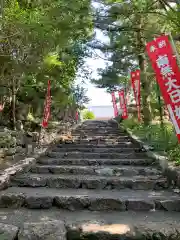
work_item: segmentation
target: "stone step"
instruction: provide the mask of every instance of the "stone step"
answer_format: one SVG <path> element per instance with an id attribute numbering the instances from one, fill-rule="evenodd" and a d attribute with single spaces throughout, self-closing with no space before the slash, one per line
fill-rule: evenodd
<path id="1" fill-rule="evenodd" d="M 46 154 L 48 157 L 53 158 L 82 158 L 95 159 L 99 159 L 101 158 L 106 159 L 110 158 L 111 159 L 123 159 L 128 158 L 126 159 L 133 158 L 141 158 L 146 157 L 145 153 L 143 152 L 137 153 L 133 152 L 127 153 L 91 153 L 85 152 L 87 153 L 79 152 L 64 152 L 66 153 L 57 152 L 47 151 Z"/>
<path id="2" fill-rule="evenodd" d="M 111 145 L 123 144 L 129 142 L 127 143 L 131 143 L 130 140 L 126 139 L 102 139 L 102 138 L 98 141 L 101 143 L 98 143 L 98 145 L 104 144 Z M 97 144 L 97 140 L 99 138 L 94 137 L 92 138 L 88 137 L 88 139 L 84 139 L 80 140 L 79 136 L 78 138 L 73 138 L 73 139 L 75 143 L 77 142 L 81 144 Z"/>
<path id="3" fill-rule="evenodd" d="M 96 131 L 95 130 L 103 131 L 118 132 L 125 132 L 123 131 L 125 130 L 116 128 L 108 127 L 96 127 L 94 128 L 90 127 L 92 128 L 88 127 L 84 127 L 86 128 L 81 127 L 77 127 L 74 131 L 80 131 L 78 130 L 82 131 L 80 130 L 89 131 L 94 131 L 92 130 Z"/>
<path id="4" fill-rule="evenodd" d="M 161 176 L 147 176 L 149 177 L 143 176 L 124 177 L 102 176 L 80 175 L 46 174 L 33 174 L 27 173 L 14 177 L 11 182 L 11 186 L 15 186 L 24 187 L 26 186 L 31 187 L 38 187 L 61 188 L 74 188 L 79 189 L 77 188 L 88 189 L 127 189 L 125 188 L 132 189 L 140 189 L 142 190 L 151 189 L 155 190 L 160 189 L 164 189 L 168 188 L 168 184 L 166 179 Z"/>
<path id="5" fill-rule="evenodd" d="M 74 136 L 78 136 L 82 135 L 80 136 L 86 135 L 90 137 L 91 136 L 102 136 L 106 138 L 107 136 L 107 138 L 111 137 L 116 138 L 128 138 L 128 135 L 126 135 L 123 133 L 111 133 L 95 132 L 78 132 L 76 133 L 72 132 L 71 134 Z"/>
<path id="6" fill-rule="evenodd" d="M 121 132 L 110 132 L 94 131 L 75 131 L 77 132 L 72 132 L 73 137 L 74 136 L 78 136 L 82 134 L 89 135 L 87 136 L 91 136 L 94 135 L 92 136 L 101 135 L 105 136 L 109 137 L 107 136 L 116 137 L 128 137 L 125 133 Z"/>
<path id="7" fill-rule="evenodd" d="M 134 144 L 130 143 L 132 142 L 128 142 L 117 144 L 97 144 L 99 145 L 95 144 L 85 143 L 84 144 L 73 142 L 75 143 L 63 144 L 59 144 L 55 146 L 58 148 L 65 148 L 63 149 L 72 148 L 76 149 L 91 148 L 114 148 L 112 149 L 121 148 L 134 148 Z"/>
<path id="8" fill-rule="evenodd" d="M 94 212 L 86 210 L 81 210 L 72 212 L 67 210 L 45 209 L 41 210 L 25 209 L 13 210 L 15 209 L 0 209 L 0 239 L 5 240 L 20 240 L 29 239 L 33 240 L 37 239 L 50 240 L 52 239 L 57 240 L 103 240 L 143 240 L 147 239 L 152 240 L 159 239 L 180 240 L 180 222 L 179 224 L 180 213 L 176 212 L 168 212 L 158 211 L 146 213 L 147 212 L 135 212 L 129 211 L 120 213 L 115 211 L 107 212 Z M 6 233 L 6 239 L 4 236 Z"/>
<path id="9" fill-rule="evenodd" d="M 75 135 L 86 134 L 90 136 L 91 135 L 95 136 L 94 135 L 112 136 L 118 136 L 116 137 L 121 136 L 126 136 L 128 135 L 123 132 L 115 131 L 97 131 L 99 130 L 91 131 L 87 131 L 81 130 L 83 131 L 72 131 L 72 135 Z"/>
<path id="10" fill-rule="evenodd" d="M 122 129 L 113 128 L 109 127 L 101 128 L 103 127 L 99 127 L 95 128 L 79 128 L 73 129 L 74 132 L 81 131 L 86 131 L 90 132 L 93 131 L 108 132 L 113 133 L 115 132 L 120 133 L 118 132 L 123 133 L 121 132 L 125 133 L 126 132 Z"/>
<path id="11" fill-rule="evenodd" d="M 144 166 L 154 165 L 156 164 L 155 160 L 148 158 L 134 159 L 130 158 L 124 159 L 101 159 L 103 158 L 97 159 L 91 159 L 85 158 L 81 159 L 77 158 L 54 158 L 42 157 L 37 160 L 37 161 L 39 164 L 48 165 L 68 165 L 87 166 L 97 166 L 106 165 L 104 166 L 111 165 L 125 165 Z"/>
<path id="12" fill-rule="evenodd" d="M 162 173 L 155 168 L 149 167 L 146 167 L 148 168 L 133 166 L 135 167 L 130 166 L 132 167 L 126 166 L 127 167 L 119 166 L 115 166 L 111 165 L 105 166 L 84 166 L 70 165 L 72 166 L 64 165 L 60 166 L 52 165 L 40 165 L 36 164 L 36 165 L 32 167 L 30 171 L 33 173 L 41 173 L 62 174 L 80 174 L 84 175 L 86 174 L 90 175 L 111 176 L 127 176 L 142 175 L 144 176 L 159 175 Z"/>
<path id="13" fill-rule="evenodd" d="M 71 240 L 112 240 L 119 239 L 128 240 L 163 239 L 180 240 L 180 195 L 174 190 L 170 190 L 167 180 L 162 176 L 160 171 L 154 167 L 158 164 L 152 159 L 148 159 L 144 152 L 138 154 L 138 151 L 134 151 L 135 145 L 129 142 L 130 140 L 127 136 L 116 128 L 105 129 L 100 126 L 102 122 L 94 121 L 86 121 L 82 128 L 90 130 L 84 132 L 90 137 L 86 140 L 79 141 L 79 143 L 61 145 L 48 152 L 50 157 L 45 156 L 41 156 L 28 173 L 20 173 L 12 177 L 9 189 L 0 192 L 0 239 L 14 240 L 35 239 L 48 240 L 52 239 Z M 98 142 L 99 135 L 103 135 L 102 139 Z M 108 142 L 112 146 L 105 146 Z M 107 126 L 105 120 L 102 124 Z M 78 131 L 74 132 L 78 137 Z M 97 144 L 95 147 L 93 143 Z"/>
<path id="14" fill-rule="evenodd" d="M 128 145 L 128 147 L 130 146 L 134 146 L 139 147 L 139 144 L 134 144 L 130 143 L 126 144 L 123 140 L 122 142 L 120 141 L 115 141 L 111 140 L 113 141 L 95 140 L 87 140 L 83 139 L 85 140 L 74 140 L 73 144 L 74 142 L 75 146 L 78 142 L 81 145 L 91 145 L 89 144 L 100 146 L 103 144 L 103 145 L 107 145 L 109 146 L 114 145 L 114 147 L 119 146 L 117 145 L 121 146 L 120 145 L 124 147 Z M 61 145 L 61 143 L 58 144 Z M 68 145 L 70 145 L 69 143 Z"/>
<path id="15" fill-rule="evenodd" d="M 95 126 L 97 127 L 92 126 L 94 127 L 90 126 L 92 127 L 88 126 L 90 127 L 86 127 L 80 126 L 82 127 L 78 127 L 75 129 L 74 130 L 78 131 L 78 130 L 82 131 L 80 130 L 87 131 L 96 131 L 100 130 L 101 131 L 106 131 L 104 130 L 112 132 L 114 131 L 118 131 L 122 132 L 125 130 L 122 129 L 110 127 L 103 127 Z"/>
<path id="16" fill-rule="evenodd" d="M 129 138 L 129 137 L 124 135 L 123 133 L 123 135 L 117 134 L 113 134 L 97 133 L 88 133 L 84 135 L 87 137 L 93 137 L 97 138 L 110 139 L 124 139 L 124 140 Z M 79 134 L 72 134 L 73 137 L 80 137 L 81 134 L 77 133 Z"/>
<path id="17" fill-rule="evenodd" d="M 96 191 L 92 190 L 74 189 L 58 189 L 38 188 L 40 189 L 32 188 L 22 188 L 12 187 L 5 190 L 0 193 L 0 208 L 18 208 L 22 207 L 34 209 L 46 209 L 50 208 L 55 207 L 62 209 L 67 209 L 71 211 L 78 210 L 83 210 L 85 209 L 93 211 L 106 211 L 110 210 L 125 211 L 145 211 L 158 210 L 175 211 L 180 212 L 180 196 L 170 191 L 144 191 L 138 190 L 134 191 L 124 190 L 119 191 L 109 190 L 100 190 Z"/>
<path id="18" fill-rule="evenodd" d="M 141 148 L 132 148 L 134 147 L 130 148 L 128 147 L 126 148 L 99 148 L 101 147 L 97 148 L 96 147 L 90 148 L 85 148 L 87 147 L 81 148 L 77 148 L 79 147 L 75 148 L 76 147 L 71 148 L 70 147 L 68 148 L 60 148 L 56 147 L 50 150 L 53 152 L 82 152 L 87 153 L 85 152 L 100 153 L 126 153 L 124 152 L 128 153 L 135 152 L 139 153 L 137 152 L 142 152 Z"/>
<path id="19" fill-rule="evenodd" d="M 89 215 L 89 222 L 82 222 L 78 224 L 71 224 L 68 228 L 68 239 L 71 240 L 85 240 L 83 239 L 89 240 L 93 239 L 100 240 L 104 239 L 107 240 L 141 240 L 150 239 L 148 240 L 161 239 L 168 239 L 175 240 L 180 239 L 180 234 L 179 227 L 180 225 L 176 215 L 171 216 L 171 218 L 167 217 L 171 215 L 164 215 L 160 212 L 151 213 L 146 216 L 145 213 L 133 213 L 127 214 L 130 212 L 122 212 L 121 217 L 117 218 L 117 213 L 115 214 L 116 220 L 113 221 L 110 215 L 106 218 L 104 214 L 102 214 L 100 219 L 94 218 L 92 214 Z M 154 218 L 158 217 L 159 221 Z M 109 216 L 109 221 L 107 220 Z M 132 220 L 137 219 L 134 221 Z M 164 221 L 165 222 L 159 222 Z"/>

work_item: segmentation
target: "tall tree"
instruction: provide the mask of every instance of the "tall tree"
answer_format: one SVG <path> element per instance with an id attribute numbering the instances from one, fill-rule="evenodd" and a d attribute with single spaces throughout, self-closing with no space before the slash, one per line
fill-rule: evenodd
<path id="1" fill-rule="evenodd" d="M 68 92 L 71 88 L 77 72 L 83 61 L 84 52 L 86 52 L 85 45 L 86 41 L 92 36 L 92 26 L 91 5 L 90 0 L 79 0 L 71 1 L 59 0 L 47 1 L 3 0 L 3 8 L 1 8 L 2 17 L 0 39 L 1 39 L 0 52 L 0 61 L 1 65 L 0 69 L 1 77 L 0 84 L 6 91 L 1 92 L 1 96 L 7 95 L 9 100 L 13 124 L 15 127 L 16 115 L 16 106 L 18 101 L 22 100 L 31 105 L 32 108 L 36 108 L 37 98 L 42 99 L 46 89 L 47 79 L 52 79 L 52 94 L 59 94 Z M 33 97 L 34 101 L 30 102 Z M 62 95 L 66 98 L 66 94 Z"/>
<path id="2" fill-rule="evenodd" d="M 151 73 L 145 52 L 145 45 L 147 41 L 152 40 L 154 36 L 161 34 L 165 29 L 164 25 L 167 21 L 167 15 L 163 9 L 157 5 L 157 1 L 143 0 L 120 1 L 112 0 L 107 1 L 103 1 L 104 9 L 96 12 L 96 20 L 95 18 L 96 27 L 101 29 L 110 39 L 110 44 L 100 48 L 104 52 L 108 59 L 112 64 L 103 71 L 101 71 L 101 79 L 92 81 L 101 87 L 112 88 L 120 84 L 124 84 L 127 80 L 129 72 L 135 68 L 140 68 L 141 72 L 141 77 L 142 99 L 144 123 L 147 125 L 151 122 L 151 106 L 150 101 L 151 85 L 148 77 Z M 98 48 L 100 44 L 98 44 L 93 46 Z"/>

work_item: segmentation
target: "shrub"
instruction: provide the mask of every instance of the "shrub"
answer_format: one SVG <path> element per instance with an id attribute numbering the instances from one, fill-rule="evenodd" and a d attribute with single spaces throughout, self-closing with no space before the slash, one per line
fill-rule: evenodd
<path id="1" fill-rule="evenodd" d="M 35 119 L 32 113 L 29 112 L 27 116 L 27 120 L 30 121 L 35 121 Z"/>
<path id="2" fill-rule="evenodd" d="M 86 110 L 83 112 L 83 119 L 86 120 L 90 120 L 95 119 L 95 116 L 93 112 Z"/>
<path id="3" fill-rule="evenodd" d="M 144 126 L 143 124 L 138 122 L 137 120 L 133 118 L 126 119 L 128 120 L 123 121 L 123 125 L 126 129 L 131 131 L 134 135 L 138 136 L 141 140 L 147 143 L 154 148 L 155 151 L 158 151 L 166 153 L 166 154 L 169 158 L 169 160 L 174 161 L 176 165 L 180 165 L 180 147 L 174 130 L 173 125 L 169 122 L 164 122 L 163 129 L 159 122 L 153 123 L 148 126 Z"/>

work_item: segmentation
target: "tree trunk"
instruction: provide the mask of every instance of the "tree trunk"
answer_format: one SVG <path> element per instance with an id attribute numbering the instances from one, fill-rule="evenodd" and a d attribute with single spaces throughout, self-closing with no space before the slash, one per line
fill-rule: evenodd
<path id="1" fill-rule="evenodd" d="M 15 85 L 15 81 L 13 78 L 12 91 L 12 124 L 14 131 L 16 128 L 16 90 Z"/>
<path id="2" fill-rule="evenodd" d="M 143 120 L 145 125 L 149 125 L 152 119 L 151 109 L 150 100 L 150 85 L 147 77 L 146 70 L 146 62 L 144 54 L 145 48 L 145 44 L 143 30 L 141 30 L 143 25 L 143 21 L 142 17 L 139 17 L 139 29 L 140 29 L 137 33 L 137 39 L 138 57 L 139 65 L 141 72 L 141 86 L 142 92 L 141 90 L 142 98 L 143 116 Z"/>
<path id="3" fill-rule="evenodd" d="M 149 125 L 152 119 L 151 109 L 150 100 L 150 88 L 149 90 L 150 85 L 146 74 L 145 67 L 145 60 L 142 55 L 139 55 L 138 60 L 139 58 L 139 65 L 141 72 L 141 86 L 142 90 L 141 92 L 142 98 L 143 116 L 143 120 L 145 125 Z"/>

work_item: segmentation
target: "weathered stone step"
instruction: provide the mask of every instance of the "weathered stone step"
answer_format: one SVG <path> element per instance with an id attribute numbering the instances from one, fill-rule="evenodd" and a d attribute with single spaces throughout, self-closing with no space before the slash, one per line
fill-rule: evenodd
<path id="1" fill-rule="evenodd" d="M 81 132 L 73 133 L 72 131 L 72 135 L 74 136 L 78 136 L 82 135 L 81 136 L 85 135 L 89 137 L 96 136 L 96 137 L 98 136 L 102 136 L 106 138 L 106 137 L 108 138 L 110 137 L 113 138 L 111 137 L 116 138 L 120 138 L 118 137 L 123 138 L 128 138 L 128 136 L 123 133 L 110 133 L 94 132 Z"/>
<path id="2" fill-rule="evenodd" d="M 104 144 L 110 145 L 110 144 L 112 145 L 115 144 L 113 145 L 128 143 L 126 142 L 131 143 L 129 139 L 121 139 L 123 138 L 117 139 L 106 139 L 100 138 L 99 142 L 100 141 L 101 142 L 97 144 L 99 145 Z M 94 137 L 90 138 L 92 137 L 88 137 L 88 139 L 84 139 L 80 140 L 79 136 L 78 138 L 74 138 L 75 143 L 76 141 L 80 141 L 80 144 L 95 144 L 97 143 L 97 139 L 99 139 L 99 138 Z"/>
<path id="3" fill-rule="evenodd" d="M 147 239 L 152 240 L 158 239 L 165 240 L 180 240 L 180 225 L 179 221 L 180 217 L 180 213 L 176 212 L 168 212 L 158 211 L 146 213 L 147 212 L 122 212 L 120 213 L 115 211 L 107 212 L 94 212 L 86 210 L 81 210 L 72 212 L 67 210 L 45 209 L 41 210 L 25 209 L 13 210 L 15 209 L 4 209 L 0 210 L 0 239 L 12 240 L 17 239 L 17 240 L 32 239 L 30 240 L 38 239 L 49 240 L 53 238 L 55 240 L 93 240 L 91 239 L 100 240 L 143 240 Z M 4 239 L 4 232 L 9 237 Z"/>
<path id="4" fill-rule="evenodd" d="M 42 157 L 37 160 L 37 161 L 39 164 L 48 165 L 69 165 L 86 166 L 90 166 L 109 165 L 125 165 L 144 166 L 154 165 L 156 164 L 154 160 L 149 158 L 133 159 L 132 158 L 122 159 L 101 159 L 103 158 L 97 159 L 91 159 L 85 158 L 81 159 L 77 158 L 54 158 Z"/>
<path id="5" fill-rule="evenodd" d="M 143 152 L 137 153 L 133 152 L 127 153 L 91 153 L 85 152 L 87 153 L 79 152 L 65 152 L 67 153 L 55 152 L 50 151 L 46 153 L 47 156 L 51 158 L 80 158 L 97 159 L 103 158 L 105 159 L 109 158 L 111 159 L 115 159 L 136 158 L 141 158 L 146 157 L 145 153 Z"/>
<path id="6" fill-rule="evenodd" d="M 115 126 L 103 126 L 105 127 L 96 125 L 92 126 L 94 125 L 85 126 L 81 125 L 82 126 L 79 126 L 73 129 L 74 130 L 90 130 L 88 131 L 95 130 L 100 130 L 104 131 L 102 130 L 115 131 L 124 131 L 124 129 L 122 128 L 117 127 L 119 126 L 113 127 Z"/>
<path id="7" fill-rule="evenodd" d="M 99 130 L 91 131 L 87 131 L 81 130 L 83 131 L 73 131 L 72 134 L 73 135 L 87 134 L 88 136 L 95 135 L 111 136 L 116 136 L 114 137 L 122 136 L 126 136 L 128 135 L 123 132 L 117 131 L 97 131 Z"/>
<path id="8" fill-rule="evenodd" d="M 74 142 L 76 143 L 63 144 L 59 144 L 55 147 L 60 148 L 65 148 L 63 149 L 71 148 L 75 149 L 90 148 L 116 148 L 114 149 L 119 148 L 125 148 L 125 147 L 129 148 L 133 148 L 134 146 L 131 142 L 127 142 L 118 144 L 92 144 L 88 143 L 84 144 L 78 143 Z"/>
<path id="9" fill-rule="evenodd" d="M 85 148 L 87 147 L 81 148 L 76 147 L 78 148 L 73 147 L 75 148 L 60 148 L 56 147 L 51 150 L 51 151 L 56 152 L 82 152 L 87 153 L 85 152 L 100 153 L 128 153 L 135 152 L 139 152 L 143 151 L 139 148 L 132 148 L 134 147 L 130 148 L 129 147 L 127 148 L 99 148 L 101 147 L 97 148 L 96 147 L 90 148 Z"/>
<path id="10" fill-rule="evenodd" d="M 76 140 L 74 139 L 73 143 L 57 143 L 57 145 L 56 146 L 60 148 L 78 147 L 80 148 L 84 147 L 89 148 L 95 147 L 100 148 L 107 148 L 105 147 L 112 148 L 123 148 L 130 147 L 128 148 L 134 147 L 138 148 L 139 146 L 139 144 L 137 143 L 133 143 L 129 141 L 113 141 L 108 141 L 100 140 L 100 141 L 96 139 L 92 140 L 84 139 L 83 140 L 77 139 Z"/>
<path id="11" fill-rule="evenodd" d="M 104 133 L 87 133 L 89 134 L 85 134 L 88 138 L 93 137 L 100 138 L 100 137 L 104 139 L 126 139 L 130 137 L 123 135 L 125 134 L 119 135 L 121 134 L 112 134 L 106 133 L 108 134 Z M 75 137 L 80 137 L 81 133 L 80 135 L 79 133 L 75 134 L 73 132 L 72 136 Z"/>
<path id="12" fill-rule="evenodd" d="M 65 165 L 60 166 L 52 165 L 40 165 L 36 164 L 35 166 L 32 166 L 31 171 L 33 173 L 43 173 L 62 174 L 80 174 L 84 175 L 87 174 L 91 175 L 110 176 L 128 176 L 141 175 L 145 176 L 152 175 L 159 175 L 162 173 L 155 168 L 150 167 L 144 168 L 143 166 L 141 167 L 137 167 L 133 166 L 129 167 L 130 166 L 125 167 L 121 166 L 115 166 L 111 165 L 107 166 L 81 166 L 73 165 L 69 166 Z"/>
<path id="13" fill-rule="evenodd" d="M 168 188 L 167 180 L 161 176 L 147 176 L 149 177 L 144 176 L 122 177 L 99 176 L 83 175 L 65 175 L 53 174 L 55 175 L 49 174 L 24 174 L 17 176 L 12 179 L 11 184 L 13 186 L 26 187 L 24 186 L 33 187 L 38 187 L 61 188 L 74 188 L 79 189 L 77 188 L 88 189 L 123 189 L 127 188 L 132 189 L 153 189 L 155 190 L 160 189 L 164 189 Z"/>
<path id="14" fill-rule="evenodd" d="M 99 126 L 93 127 L 87 127 L 83 128 L 83 126 L 79 127 L 78 127 L 74 130 L 78 130 L 76 131 L 81 130 L 88 130 L 86 131 L 90 130 L 88 131 L 95 130 L 99 130 L 104 131 L 102 130 L 113 131 L 118 131 L 122 132 L 125 131 L 121 128 L 122 129 L 111 127 L 97 127 Z"/>
<path id="15" fill-rule="evenodd" d="M 121 129 L 112 127 L 106 127 L 92 126 L 87 126 L 89 127 L 85 126 L 87 127 L 80 126 L 82 127 L 78 127 L 75 129 L 73 130 L 77 130 L 78 132 L 78 130 L 89 131 L 99 131 L 97 130 L 104 131 L 104 130 L 111 131 L 119 131 L 123 132 L 124 131 L 121 127 Z"/>
<path id="16" fill-rule="evenodd" d="M 100 190 L 96 191 L 92 190 L 74 189 L 65 189 L 57 190 L 59 189 L 38 188 L 40 189 L 32 188 L 21 188 L 13 187 L 1 192 L 0 197 L 0 208 L 17 208 L 24 207 L 34 209 L 46 209 L 54 207 L 52 206 L 62 209 L 67 209 L 73 211 L 75 210 L 86 209 L 93 211 L 105 211 L 109 210 L 128 211 L 148 211 L 153 210 L 180 211 L 180 196 L 170 191 L 143 191 L 139 190 L 133 191 L 123 190 L 119 191 L 109 190 Z"/>
<path id="17" fill-rule="evenodd" d="M 71 212 L 66 210 L 46 209 L 41 210 L 25 209 L 13 210 L 15 209 L 5 209 L 0 210 L 0 239 L 5 240 L 15 240 L 13 239 L 22 240 L 31 240 L 38 239 L 49 240 L 53 238 L 55 240 L 93 240 L 91 239 L 100 240 L 121 240 L 119 239 L 128 240 L 143 240 L 147 239 L 152 240 L 157 239 L 166 240 L 164 239 L 173 240 L 180 240 L 180 222 L 179 224 L 180 213 L 174 212 L 166 212 L 158 211 L 146 213 L 142 212 L 122 212 L 120 213 L 115 211 L 107 212 L 94 212 L 86 210 L 82 210 Z"/>
<path id="18" fill-rule="evenodd" d="M 99 131 L 95 130 L 97 131 L 80 131 L 72 132 L 71 131 L 72 135 L 76 136 L 85 135 L 83 134 L 90 136 L 96 136 L 98 135 L 106 137 L 114 137 L 119 138 L 117 137 L 122 138 L 129 138 L 128 134 L 121 132 L 105 132 Z"/>

